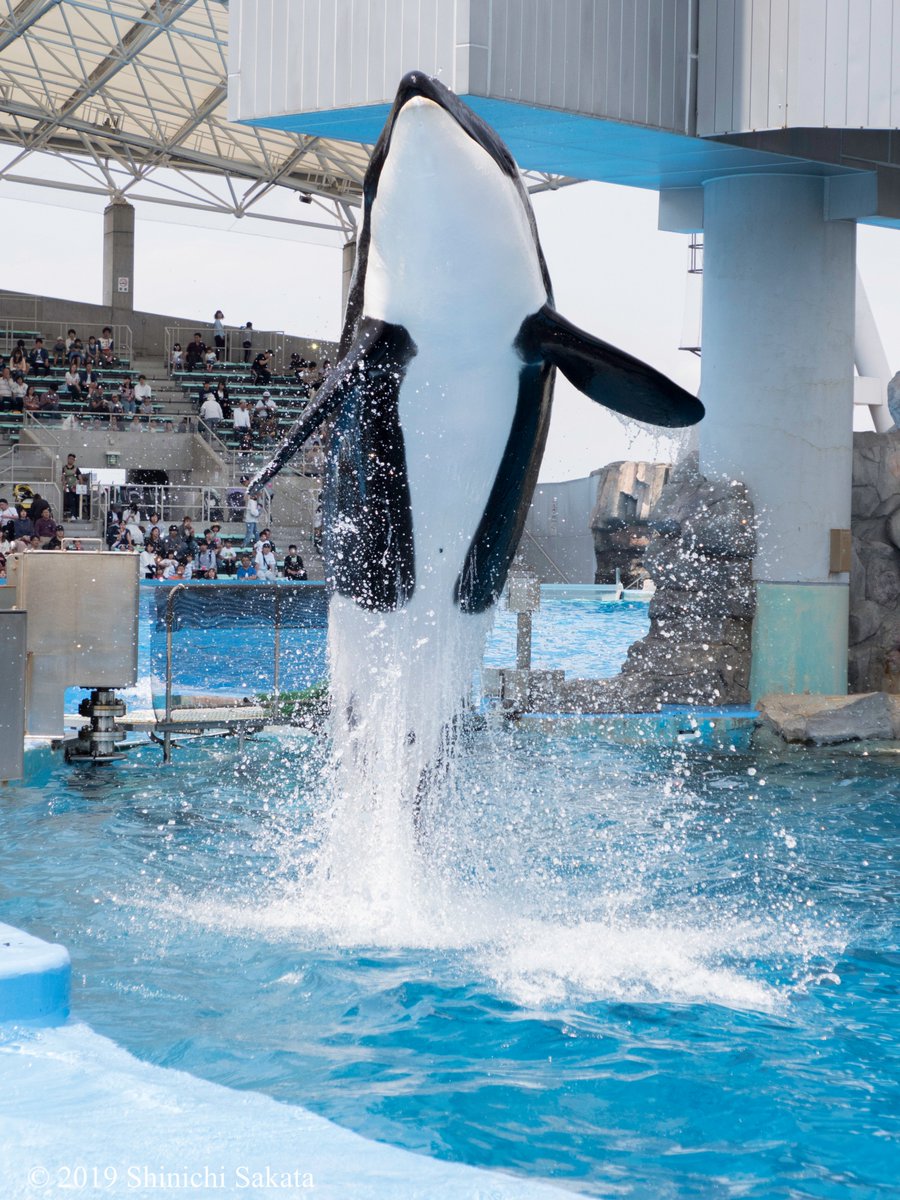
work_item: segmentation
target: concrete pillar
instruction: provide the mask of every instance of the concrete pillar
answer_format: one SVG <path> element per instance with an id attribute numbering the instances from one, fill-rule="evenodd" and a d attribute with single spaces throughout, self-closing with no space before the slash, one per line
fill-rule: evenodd
<path id="1" fill-rule="evenodd" d="M 826 182 L 813 176 L 752 176 L 715 179 L 704 185 L 704 271 L 702 397 L 708 413 L 700 431 L 701 470 L 708 476 L 740 479 L 749 486 L 759 520 L 759 547 L 754 567 L 757 595 L 751 688 L 754 700 L 767 692 L 846 692 L 849 575 L 831 571 L 830 530 L 849 529 L 851 501 L 855 259 L 855 222 L 826 219 Z"/>
<path id="2" fill-rule="evenodd" d="M 342 255 L 342 321 L 346 316 L 347 306 L 356 256 L 357 243 L 355 239 L 344 244 Z"/>
<path id="3" fill-rule="evenodd" d="M 112 310 L 111 324 L 128 323 L 129 316 L 133 312 L 134 258 L 134 234 L 135 216 L 133 206 L 123 200 L 111 203 L 104 211 L 103 280 L 103 303 Z"/>

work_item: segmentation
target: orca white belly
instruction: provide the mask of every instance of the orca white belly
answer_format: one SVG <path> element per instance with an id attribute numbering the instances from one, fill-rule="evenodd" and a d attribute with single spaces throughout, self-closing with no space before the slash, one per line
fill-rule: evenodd
<path id="1" fill-rule="evenodd" d="M 417 587 L 433 601 L 440 599 L 453 602 L 453 589 L 486 507 L 510 433 L 517 402 L 520 361 L 512 347 L 495 347 L 481 357 L 476 368 L 468 369 L 444 355 L 430 354 L 427 344 L 417 341 L 418 353 L 410 364 L 400 393 L 399 412 L 404 438 L 411 503 Z"/>

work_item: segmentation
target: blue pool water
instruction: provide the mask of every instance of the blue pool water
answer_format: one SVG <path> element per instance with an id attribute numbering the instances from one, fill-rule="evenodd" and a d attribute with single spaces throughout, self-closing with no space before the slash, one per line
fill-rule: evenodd
<path id="1" fill-rule="evenodd" d="M 533 618 L 533 667 L 544 669 L 564 664 L 570 677 L 598 678 L 614 675 L 624 659 L 628 646 L 646 633 L 649 623 L 646 601 L 610 602 L 609 597 L 591 589 L 549 588 L 543 588 L 543 606 Z M 209 628 L 201 612 L 194 621 L 177 624 L 173 634 L 173 678 L 176 692 L 226 692 L 248 694 L 271 691 L 274 677 L 272 630 L 262 610 L 256 620 L 246 620 L 218 630 Z M 303 690 L 327 678 L 325 623 L 314 615 L 307 623 L 289 624 L 281 632 L 280 683 L 282 690 Z M 164 691 L 166 652 L 164 607 L 168 586 L 148 584 L 142 586 L 138 674 L 145 683 L 142 700 L 149 701 L 148 686 L 152 679 L 157 700 Z M 486 666 L 514 666 L 516 658 L 516 617 L 500 604 L 485 653 Z M 73 710 L 83 692 L 72 688 L 69 706 Z M 213 586 L 208 595 L 223 594 Z"/>
<path id="2" fill-rule="evenodd" d="M 308 890 L 327 759 L 323 744 L 289 731 L 252 741 L 242 759 L 217 741 L 184 748 L 169 771 L 151 748 L 106 771 L 73 770 L 43 759 L 28 787 L 8 787 L 0 814 L 0 918 L 70 946 L 75 983 L 73 1012 L 144 1059 L 304 1105 L 364 1135 L 434 1155 L 555 1180 L 592 1195 L 642 1197 L 870 1197 L 895 1195 L 900 1158 L 900 1092 L 896 1030 L 900 977 L 898 788 L 895 756 L 788 750 L 740 754 L 608 745 L 584 724 L 550 736 L 529 727 L 490 727 L 469 741 L 425 854 L 431 885 L 402 931 L 373 929 L 362 913 L 324 911 Z"/>

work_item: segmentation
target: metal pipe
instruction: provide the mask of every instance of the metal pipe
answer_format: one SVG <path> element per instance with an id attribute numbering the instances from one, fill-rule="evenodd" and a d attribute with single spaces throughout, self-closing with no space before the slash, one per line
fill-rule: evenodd
<path id="1" fill-rule="evenodd" d="M 273 692 L 276 703 L 278 699 L 280 687 L 280 673 L 279 669 L 280 663 L 280 589 L 275 583 L 274 604 L 274 661 L 273 684 Z"/>
<path id="2" fill-rule="evenodd" d="M 532 615 L 531 611 L 520 611 L 517 615 L 517 642 L 516 647 L 517 659 L 516 664 L 517 670 L 529 670 L 531 665 Z"/>
<path id="3" fill-rule="evenodd" d="M 171 723 L 172 701 L 173 615 L 173 603 L 176 593 L 187 589 L 185 584 L 180 583 L 172 587 L 167 598 L 165 619 L 166 627 L 166 679 L 165 702 L 165 721 L 163 762 L 169 763 L 171 755 L 171 735 L 169 727 Z"/>

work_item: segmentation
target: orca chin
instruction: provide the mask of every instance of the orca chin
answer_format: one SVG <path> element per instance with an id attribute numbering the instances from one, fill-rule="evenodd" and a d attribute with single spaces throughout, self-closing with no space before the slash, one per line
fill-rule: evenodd
<path id="1" fill-rule="evenodd" d="M 531 206 L 510 153 L 495 132 L 440 81 L 412 70 L 401 81 L 364 181 L 364 208 L 339 361 L 273 458 L 250 485 L 259 488 L 279 472 L 308 438 L 327 423 L 330 428 L 324 493 L 325 571 L 331 590 L 365 610 L 393 613 L 421 597 L 424 615 L 450 608 L 463 615 L 486 612 L 502 591 L 534 490 L 549 426 L 556 369 L 589 398 L 627 416 L 666 427 L 690 426 L 704 416 L 701 402 L 650 366 L 574 326 L 557 312 Z"/>

